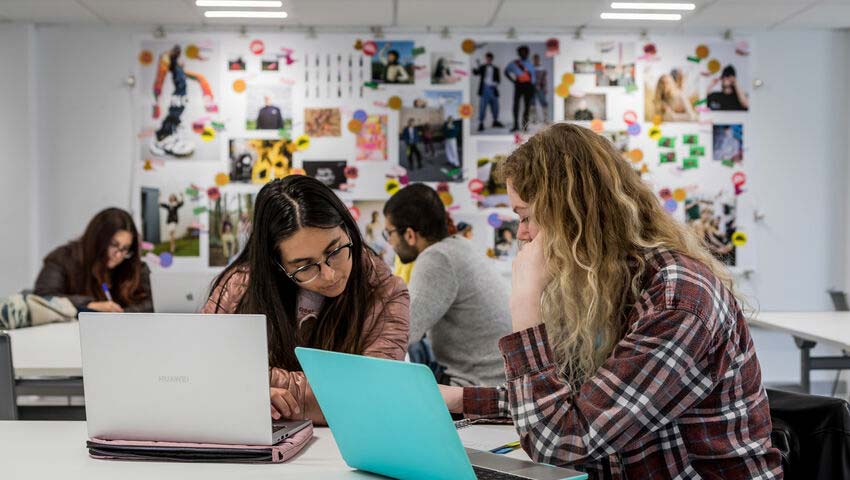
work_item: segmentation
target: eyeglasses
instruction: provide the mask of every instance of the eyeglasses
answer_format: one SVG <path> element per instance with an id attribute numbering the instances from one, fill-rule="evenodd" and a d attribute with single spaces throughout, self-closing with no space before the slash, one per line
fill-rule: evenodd
<path id="1" fill-rule="evenodd" d="M 396 229 L 386 229 L 382 231 L 382 236 L 385 241 L 389 241 L 389 239 L 393 233 L 399 232 L 399 231 L 403 229 L 398 228 Z"/>
<path id="2" fill-rule="evenodd" d="M 111 240 L 109 247 L 109 255 L 111 256 L 117 252 L 121 254 L 124 259 L 129 259 L 133 257 L 134 253 L 131 249 L 132 249 L 132 245 L 124 246 L 126 247 L 122 247 L 117 243 Z"/>
<path id="3" fill-rule="evenodd" d="M 290 273 L 280 264 L 278 263 L 279 268 L 292 280 L 300 284 L 306 284 L 318 278 L 321 272 L 321 264 L 323 263 L 332 269 L 337 270 L 341 268 L 351 257 L 351 251 L 354 243 L 350 242 L 337 248 L 328 254 L 323 261 L 318 262 L 300 267 Z"/>

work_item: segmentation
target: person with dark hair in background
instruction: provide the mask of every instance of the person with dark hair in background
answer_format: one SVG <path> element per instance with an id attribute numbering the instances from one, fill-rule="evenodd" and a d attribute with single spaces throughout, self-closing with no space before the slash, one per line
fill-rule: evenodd
<path id="1" fill-rule="evenodd" d="M 400 136 L 400 140 L 406 144 L 407 161 L 409 169 L 412 170 L 417 169 L 416 165 L 418 162 L 418 168 L 422 168 L 422 157 L 418 145 L 421 139 L 419 131 L 414 124 L 414 119 L 412 118 L 408 120 L 407 125 L 403 130 Z M 416 160 L 414 164 L 414 156 Z"/>
<path id="2" fill-rule="evenodd" d="M 484 122 L 487 107 L 490 107 L 494 128 L 502 128 L 504 125 L 499 122 L 499 96 L 500 70 L 493 63 L 494 55 L 490 52 L 485 53 L 485 62 L 482 66 L 477 58 L 476 61 L 476 66 L 473 70 L 473 74 L 480 77 L 478 90 L 479 102 L 479 122 L 478 131 L 484 131 Z"/>
<path id="3" fill-rule="evenodd" d="M 489 260 L 478 252 L 470 241 L 459 236 L 450 236 L 446 210 L 436 191 L 424 184 L 414 184 L 400 190 L 384 206 L 385 224 L 384 236 L 403 263 L 416 262 L 408 287 L 410 291 L 410 344 L 416 344 L 428 333 L 437 362 L 447 368 L 438 382 L 453 385 L 497 385 L 504 382 L 504 366 L 498 351 L 497 339 L 511 331 L 506 286 Z"/>
<path id="4" fill-rule="evenodd" d="M 407 349 L 409 296 L 403 282 L 391 273 L 388 266 L 365 245 L 357 225 L 346 207 L 331 189 L 312 177 L 294 175 L 271 181 L 262 188 L 256 198 L 252 231 L 247 246 L 214 282 L 213 289 L 202 313 L 264 314 L 267 320 L 272 414 L 273 419 L 309 419 L 318 424 L 326 424 L 324 417 L 294 352 L 295 347 L 302 346 L 365 356 L 402 360 Z"/>
<path id="5" fill-rule="evenodd" d="M 547 123 L 549 118 L 547 93 L 548 85 L 548 73 L 544 65 L 542 64 L 540 55 L 535 53 L 532 57 L 535 75 L 534 94 L 533 102 L 535 107 L 539 105 L 540 111 L 535 108 L 535 120 L 540 119 L 541 123 Z"/>
<path id="6" fill-rule="evenodd" d="M 528 46 L 522 44 L 517 50 L 518 58 L 511 62 L 505 69 L 505 75 L 514 85 L 513 108 L 513 113 L 514 125 L 510 132 L 516 132 L 520 130 L 527 131 L 529 113 L 529 109 L 534 96 L 536 79 L 535 70 L 532 64 L 528 59 L 530 51 Z M 519 105 L 521 99 L 523 103 L 522 123 L 519 122 Z"/>
<path id="7" fill-rule="evenodd" d="M 41 296 L 59 296 L 68 298 L 79 311 L 122 312 L 153 312 L 152 305 L 149 268 L 141 261 L 138 231 L 129 212 L 116 208 L 108 208 L 95 215 L 88 224 L 82 237 L 52 251 L 44 260 L 44 264 L 35 282 L 34 293 Z"/>
<path id="8" fill-rule="evenodd" d="M 707 101 L 708 107 L 712 110 L 748 111 L 749 101 L 744 91 L 741 87 L 737 79 L 735 68 L 731 65 L 727 65 L 722 71 L 719 78 L 714 78 L 710 83 L 707 90 Z M 722 90 L 714 92 L 711 91 L 719 81 Z"/>
<path id="9" fill-rule="evenodd" d="M 473 228 L 470 224 L 463 222 L 459 222 L 457 225 L 457 233 L 463 237 L 469 240 L 473 240 Z"/>

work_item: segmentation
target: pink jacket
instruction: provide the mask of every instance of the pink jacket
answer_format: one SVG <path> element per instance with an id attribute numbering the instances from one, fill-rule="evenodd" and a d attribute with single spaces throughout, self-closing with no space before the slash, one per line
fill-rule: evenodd
<path id="1" fill-rule="evenodd" d="M 397 360 L 403 360 L 407 351 L 409 330 L 409 294 L 406 286 L 400 278 L 392 274 L 388 266 L 382 261 L 369 255 L 374 267 L 372 276 L 373 284 L 382 291 L 381 300 L 369 313 L 365 321 L 363 334 L 365 338 L 363 355 L 367 356 Z M 303 372 L 272 368 L 270 374 L 270 383 L 272 387 L 285 388 L 291 392 L 300 405 L 303 418 L 312 420 L 316 424 L 327 424 Z M 201 313 L 234 313 L 247 287 L 249 275 L 249 271 L 241 271 L 233 274 L 221 285 L 214 288 Z"/>

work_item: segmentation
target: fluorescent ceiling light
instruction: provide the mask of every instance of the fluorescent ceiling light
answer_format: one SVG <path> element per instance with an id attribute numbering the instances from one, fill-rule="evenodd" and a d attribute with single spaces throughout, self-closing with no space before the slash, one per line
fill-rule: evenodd
<path id="1" fill-rule="evenodd" d="M 208 18 L 287 18 L 288 14 L 284 11 L 207 11 L 203 14 Z"/>
<path id="2" fill-rule="evenodd" d="M 196 0 L 195 5 L 199 7 L 234 7 L 257 8 L 280 8 L 283 6 L 283 2 L 279 0 Z"/>
<path id="3" fill-rule="evenodd" d="M 691 3 L 661 3 L 639 2 L 611 2 L 611 8 L 616 9 L 654 10 L 672 10 L 691 11 L 695 9 L 695 4 Z"/>
<path id="4" fill-rule="evenodd" d="M 600 15 L 600 18 L 604 20 L 647 20 L 670 21 L 679 21 L 683 17 L 679 14 L 661 14 L 639 13 L 615 13 L 605 12 Z"/>

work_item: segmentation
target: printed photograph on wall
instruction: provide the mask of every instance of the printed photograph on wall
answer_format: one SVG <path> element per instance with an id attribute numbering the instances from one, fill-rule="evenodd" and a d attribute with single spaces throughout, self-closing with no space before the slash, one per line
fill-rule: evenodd
<path id="1" fill-rule="evenodd" d="M 143 104 L 139 111 L 141 118 L 140 147 L 140 160 L 150 159 L 175 160 L 185 159 L 190 160 L 218 161 L 220 138 L 211 124 L 219 118 L 218 61 L 218 45 L 211 41 L 180 42 L 176 41 L 142 41 L 141 50 L 151 61 L 140 65 L 138 88 L 150 93 L 141 96 Z"/>
<path id="2" fill-rule="evenodd" d="M 635 66 L 636 56 L 634 43 L 627 43 L 612 41 L 606 42 L 598 42 L 595 46 L 600 59 L 594 66 L 594 73 L 596 77 L 596 86 L 603 87 L 623 87 L 635 85 Z"/>
<path id="3" fill-rule="evenodd" d="M 230 177 L 231 182 L 243 183 L 264 184 L 271 180 L 289 175 L 292 163 L 292 155 L 286 147 L 288 140 L 284 139 L 231 139 L 229 143 Z"/>
<path id="4" fill-rule="evenodd" d="M 303 167 L 307 175 L 317 179 L 330 188 L 334 190 L 341 190 L 341 185 L 345 183 L 346 179 L 344 175 L 344 171 L 347 164 L 346 160 L 328 160 L 314 161 L 304 160 Z"/>
<path id="5" fill-rule="evenodd" d="M 701 97 L 699 90 L 699 67 L 694 63 L 669 59 L 665 56 L 659 61 L 646 64 L 644 76 L 644 89 L 645 121 L 653 121 L 655 115 L 659 115 L 664 122 L 694 122 L 699 119 L 694 105 Z"/>
<path id="6" fill-rule="evenodd" d="M 520 224 L 516 219 L 511 221 L 503 221 L 500 227 L 496 228 L 494 234 L 494 251 L 497 258 L 510 259 L 514 258 L 517 254 L 519 250 L 519 244 L 517 238 L 517 231 Z"/>
<path id="7" fill-rule="evenodd" d="M 491 135 L 502 135 L 520 131 L 530 133 L 535 133 L 553 121 L 552 97 L 553 91 L 553 58 L 545 55 L 546 47 L 544 42 L 491 42 L 471 54 L 472 71 L 470 77 L 471 102 L 473 106 L 473 133 Z"/>
<path id="8" fill-rule="evenodd" d="M 384 201 L 370 200 L 364 200 L 362 201 L 354 201 L 352 206 L 357 208 L 360 216 L 357 222 L 367 246 L 371 248 L 389 264 L 392 266 L 395 254 L 388 242 L 383 237 L 382 233 L 386 226 L 383 214 Z"/>
<path id="9" fill-rule="evenodd" d="M 432 52 L 430 56 L 431 64 L 431 84 L 436 85 L 455 84 L 463 79 L 456 70 L 463 68 L 464 63 L 454 57 L 454 54 L 449 52 Z"/>
<path id="10" fill-rule="evenodd" d="M 619 131 L 604 131 L 599 134 L 608 139 L 621 154 L 624 160 L 629 161 L 628 155 L 629 147 L 629 136 L 627 130 L 623 130 Z"/>
<path id="11" fill-rule="evenodd" d="M 390 84 L 414 84 L 414 58 L 413 53 L 414 45 L 414 41 L 375 41 L 377 48 L 377 52 L 371 57 L 371 78 L 374 82 Z"/>
<path id="12" fill-rule="evenodd" d="M 251 233 L 256 195 L 248 193 L 222 192 L 221 196 L 215 200 L 209 202 L 209 259 L 208 263 L 210 267 L 220 267 L 229 264 L 246 246 Z"/>
<path id="13" fill-rule="evenodd" d="M 497 180 L 495 173 L 495 166 L 509 155 L 517 146 L 512 140 L 475 140 L 474 146 L 477 159 L 477 179 L 483 183 L 483 190 L 476 196 L 478 208 L 505 208 L 509 207 L 506 183 Z"/>
<path id="14" fill-rule="evenodd" d="M 356 160 L 361 161 L 384 161 L 388 159 L 387 132 L 387 126 L 388 122 L 387 115 L 377 115 L 373 114 L 368 116 L 361 129 L 356 136 Z"/>
<path id="15" fill-rule="evenodd" d="M 227 55 L 227 71 L 246 71 L 246 63 L 242 55 L 237 53 L 232 53 Z"/>
<path id="16" fill-rule="evenodd" d="M 246 106 L 245 129 L 250 130 L 269 130 L 280 131 L 282 137 L 291 137 L 292 119 L 292 89 L 290 85 L 276 84 L 248 84 L 245 94 Z"/>
<path id="17" fill-rule="evenodd" d="M 141 234 L 143 242 L 148 242 L 154 245 L 153 253 L 157 255 L 167 252 L 176 257 L 197 257 L 200 253 L 200 226 L 193 211 L 193 207 L 180 189 L 148 186 L 141 186 Z"/>
<path id="18" fill-rule="evenodd" d="M 412 106 L 402 107 L 399 118 L 399 165 L 407 169 L 410 181 L 449 181 L 455 182 L 463 180 L 463 148 L 462 121 L 458 116 L 458 109 L 462 102 L 463 95 L 461 91 L 450 91 L 435 90 L 424 92 L 424 96 L 415 100 Z"/>
<path id="19" fill-rule="evenodd" d="M 337 137 L 341 136 L 341 116 L 339 108 L 304 108 L 305 134 L 311 137 Z"/>
<path id="20" fill-rule="evenodd" d="M 705 62 L 717 61 L 717 73 L 710 74 L 702 79 L 707 107 L 714 111 L 748 111 L 751 80 L 748 47 L 745 42 L 724 42 L 708 44 L 709 56 Z"/>
<path id="21" fill-rule="evenodd" d="M 715 124 L 713 127 L 713 159 L 720 162 L 725 165 L 731 167 L 735 164 L 743 161 L 743 124 Z"/>
<path id="22" fill-rule="evenodd" d="M 607 120 L 607 101 L 606 94 L 588 93 L 590 94 L 583 94 L 579 96 L 571 95 L 564 99 L 564 119 L 568 121 L 591 121 L 595 119 Z"/>
<path id="23" fill-rule="evenodd" d="M 705 192 L 697 192 L 688 196 L 684 204 L 687 224 L 694 230 L 698 237 L 703 239 L 710 252 L 718 259 L 728 266 L 736 266 L 736 248 L 731 239 L 737 228 L 737 198 L 733 192 L 722 191 L 712 195 Z"/>

